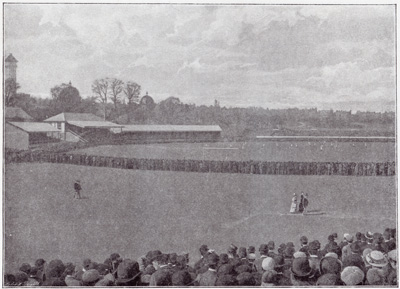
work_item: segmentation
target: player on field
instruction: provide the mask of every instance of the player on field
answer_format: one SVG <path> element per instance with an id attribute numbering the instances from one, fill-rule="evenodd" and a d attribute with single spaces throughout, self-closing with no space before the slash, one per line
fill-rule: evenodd
<path id="1" fill-rule="evenodd" d="M 74 187 L 75 193 L 74 198 L 81 199 L 80 191 L 82 190 L 80 183 L 80 180 L 76 180 L 75 184 L 74 182 Z"/>

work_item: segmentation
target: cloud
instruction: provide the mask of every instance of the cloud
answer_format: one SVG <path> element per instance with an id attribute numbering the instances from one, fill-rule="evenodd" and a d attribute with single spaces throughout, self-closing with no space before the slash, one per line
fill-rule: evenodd
<path id="1" fill-rule="evenodd" d="M 291 106 L 308 107 L 341 107 L 345 105 L 374 109 L 385 109 L 395 102 L 395 82 L 394 5 L 361 6 L 329 5 L 237 5 L 105 4 L 55 4 L 51 5 L 31 4 L 5 4 L 5 50 L 18 58 L 18 79 L 24 92 L 33 92 L 47 94 L 52 86 L 71 80 L 83 95 L 91 95 L 91 82 L 97 78 L 109 76 L 137 82 L 156 99 L 165 95 L 175 95 L 185 103 L 212 104 L 217 97 L 223 105 L 258 106 L 279 108 Z M 381 101 L 383 105 L 377 106 L 376 101 Z"/>

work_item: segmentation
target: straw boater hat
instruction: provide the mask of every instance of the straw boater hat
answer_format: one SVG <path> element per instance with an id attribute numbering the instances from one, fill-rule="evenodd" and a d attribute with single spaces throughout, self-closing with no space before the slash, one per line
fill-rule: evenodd
<path id="1" fill-rule="evenodd" d="M 374 267 L 383 267 L 387 265 L 388 264 L 388 260 L 387 259 L 383 254 L 382 252 L 378 251 L 372 251 L 366 255 L 366 262 L 370 265 Z"/>

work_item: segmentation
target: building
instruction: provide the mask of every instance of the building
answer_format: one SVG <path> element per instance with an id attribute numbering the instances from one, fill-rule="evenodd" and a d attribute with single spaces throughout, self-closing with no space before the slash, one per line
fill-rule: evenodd
<path id="1" fill-rule="evenodd" d="M 11 54 L 10 54 L 6 57 L 5 62 L 5 71 L 4 80 L 11 79 L 13 79 L 16 83 L 17 81 L 17 59 Z"/>
<path id="2" fill-rule="evenodd" d="M 216 141 L 220 139 L 222 130 L 219 125 L 125 125 L 122 129 L 121 133 L 118 133 L 114 136 L 122 142 L 156 142 L 160 141 L 164 142 L 185 141 L 189 142 L 206 141 Z"/>
<path id="3" fill-rule="evenodd" d="M 142 106 L 144 106 L 150 109 L 153 109 L 155 105 L 155 103 L 152 97 L 148 95 L 148 92 L 146 92 L 146 95 L 142 97 L 139 103 Z"/>
<path id="4" fill-rule="evenodd" d="M 61 131 L 61 139 L 68 141 L 74 142 L 83 141 L 83 142 L 90 141 L 98 141 L 110 138 L 112 137 L 112 129 L 121 131 L 123 126 L 110 122 L 102 120 L 102 118 L 92 114 L 88 113 L 71 113 L 65 112 L 49 118 L 43 121 L 50 124 L 55 127 Z"/>
<path id="5" fill-rule="evenodd" d="M 9 149 L 18 150 L 27 150 L 33 145 L 37 144 L 44 143 L 58 142 L 60 138 L 60 130 L 46 123 L 34 122 L 5 122 L 5 147 Z"/>
<path id="6" fill-rule="evenodd" d="M 4 110 L 5 116 L 5 121 L 15 121 L 19 122 L 24 121 L 34 121 L 34 118 L 32 117 L 28 114 L 22 109 L 18 107 L 5 107 L 5 112 Z"/>

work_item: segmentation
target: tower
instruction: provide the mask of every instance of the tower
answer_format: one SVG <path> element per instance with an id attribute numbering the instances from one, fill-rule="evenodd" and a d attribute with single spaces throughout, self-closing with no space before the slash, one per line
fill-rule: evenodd
<path id="1" fill-rule="evenodd" d="M 14 56 L 10 53 L 6 59 L 5 60 L 5 80 L 11 78 L 12 80 L 13 78 L 15 82 L 17 81 L 16 77 L 17 63 L 18 62 Z"/>

